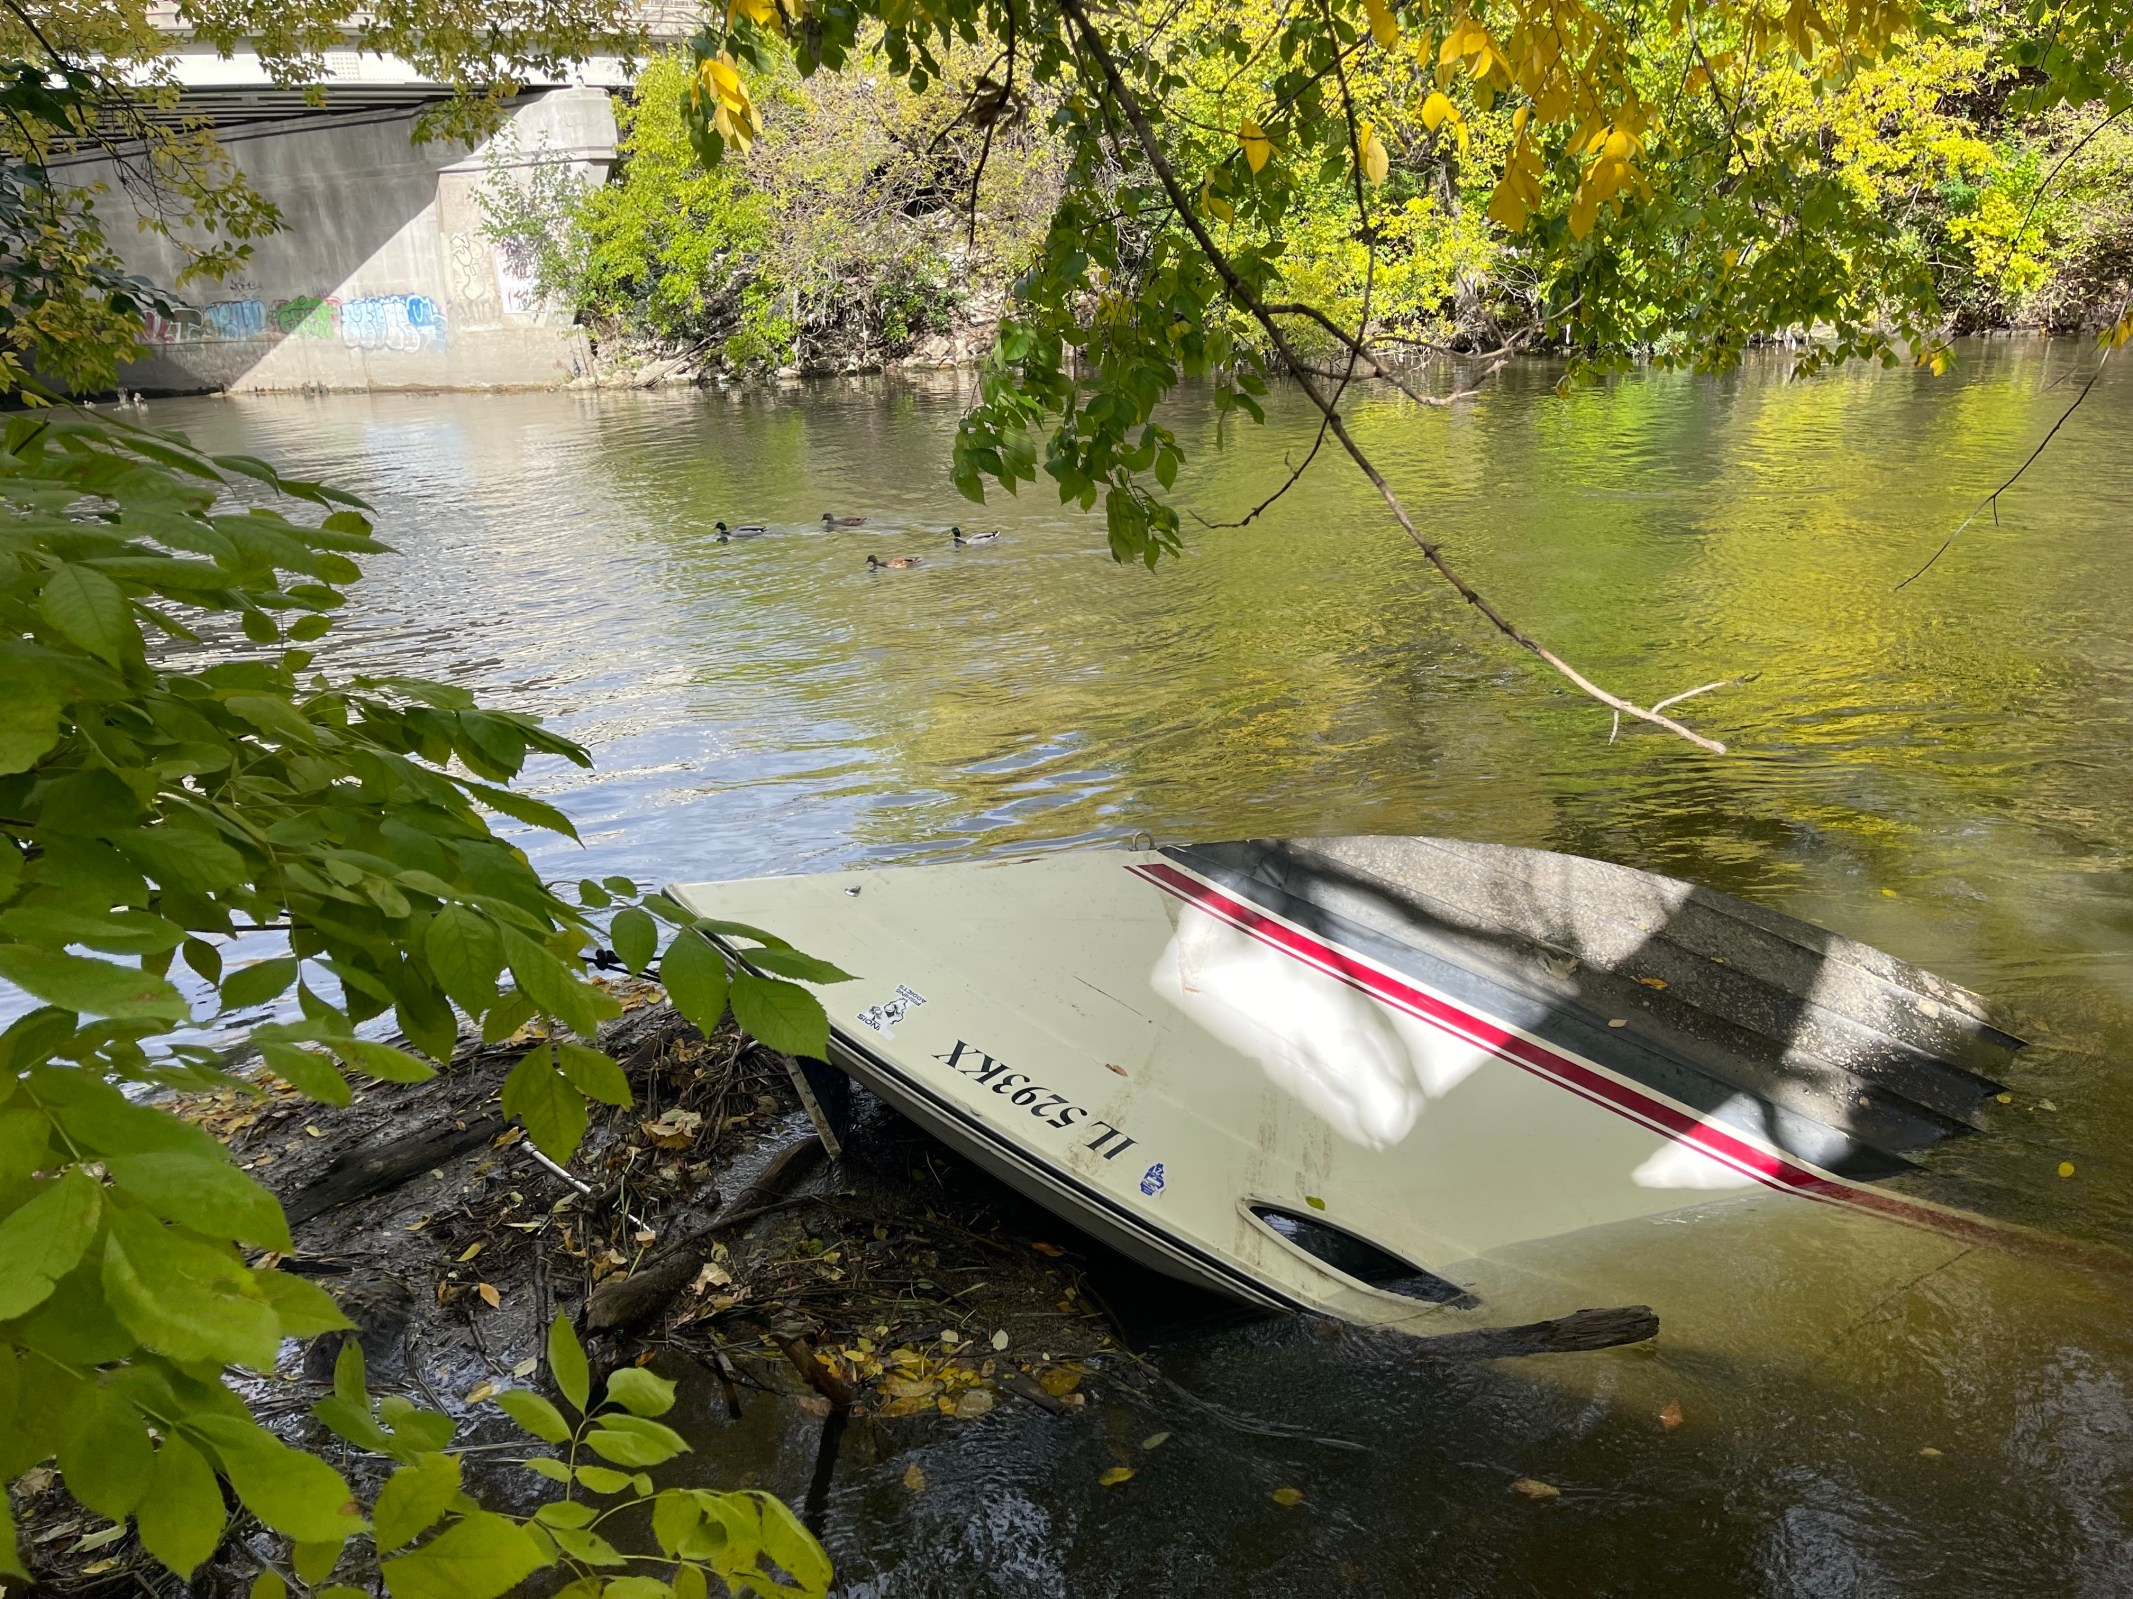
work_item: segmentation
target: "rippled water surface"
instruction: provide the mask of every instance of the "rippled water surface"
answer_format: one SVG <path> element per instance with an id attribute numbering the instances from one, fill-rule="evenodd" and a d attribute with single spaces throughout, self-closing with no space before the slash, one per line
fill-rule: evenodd
<path id="1" fill-rule="evenodd" d="M 1991 1131 L 1937 1153 L 1920 1190 L 2088 1242 L 2098 1262 L 2055 1266 L 1751 1210 L 1577 1247 L 1560 1262 L 1567 1283 L 1659 1304 L 1668 1329 L 1656 1348 L 1479 1369 L 1431 1368 L 1394 1343 L 1274 1322 L 1166 1338 L 1153 1351 L 1163 1381 L 1058 1422 L 1038 1414 L 854 1429 L 831 1500 L 828 1539 L 855 1594 L 1954 1595 L 2133 1593 L 2133 1290 L 2103 1252 L 2133 1240 L 2133 875 L 2132 373 L 2109 372 L 2039 465 L 1920 582 L 1892 591 L 2035 442 L 2094 359 L 2084 346 L 1971 346 L 1957 372 L 1636 379 L 1562 400 L 1535 368 L 1450 415 L 1381 399 L 1356 404 L 1355 427 L 1455 562 L 1514 617 L 1600 680 L 1646 702 L 1719 678 L 1756 677 L 1680 708 L 1734 752 L 1714 757 L 1640 726 L 1611 741 L 1608 715 L 1499 643 L 1432 577 L 1330 451 L 1297 490 L 1246 530 L 1192 532 L 1187 558 L 1152 573 L 1111 564 L 1099 526 L 1035 491 L 971 507 L 945 481 L 959 391 L 885 381 L 761 394 L 471 395 L 162 402 L 149 418 L 367 494 L 399 555 L 376 561 L 336 634 L 338 665 L 441 676 L 552 720 L 594 749 L 598 769 L 533 774 L 583 829 L 586 848 L 525 840 L 552 871 L 702 879 L 1155 838 L 1372 832 L 1451 834 L 1573 851 L 1704 880 L 1880 944 L 1988 994 L 2033 1041 Z M 1180 498 L 1212 521 L 1242 513 L 1310 442 L 1300 404 L 1218 439 L 1212 414 L 1188 397 L 1172 420 L 1198 450 Z M 803 1426 L 704 1427 L 706 1478 L 802 1490 L 814 1447 Z M 955 553 L 948 524 L 1006 530 L 998 544 Z M 721 546 L 716 520 L 770 523 L 773 535 Z M 1240 1416 L 1363 1446 L 1355 1451 L 1254 1430 Z M 924 556 L 919 569 L 868 574 L 866 554 Z M 1524 1476 L 1562 1488 L 1538 1503 L 1510 1490 Z M 822 531 L 822 512 L 869 517 L 860 530 Z M 1141 1469 L 1117 1489 L 1095 1479 L 1122 1458 Z"/>

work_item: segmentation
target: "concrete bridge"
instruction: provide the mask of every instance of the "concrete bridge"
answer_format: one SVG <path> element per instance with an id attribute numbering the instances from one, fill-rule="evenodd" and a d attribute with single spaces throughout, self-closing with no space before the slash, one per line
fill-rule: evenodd
<path id="1" fill-rule="evenodd" d="M 592 352 L 565 309 L 540 301 L 526 267 L 486 238 L 478 195 L 496 162 L 561 161 L 587 182 L 603 182 L 615 159 L 617 130 L 609 93 L 630 83 L 636 63 L 616 56 L 592 61 L 568 79 L 528 86 L 509 111 L 501 150 L 450 142 L 413 143 L 415 120 L 443 91 L 401 60 L 329 50 L 323 105 L 276 85 L 248 52 L 229 59 L 180 39 L 175 63 L 186 112 L 212 114 L 225 147 L 256 188 L 281 210 L 283 231 L 257 242 L 241 274 L 180 292 L 193 306 L 175 318 L 152 317 L 145 334 L 149 355 L 121 373 L 125 388 L 163 392 L 559 386 L 592 373 Z M 135 228 L 136 215 L 104 159 L 55 161 L 61 182 L 108 185 L 97 211 L 129 269 L 169 289 L 184 260 L 175 244 Z M 654 36 L 677 37 L 687 30 L 678 17 Z"/>

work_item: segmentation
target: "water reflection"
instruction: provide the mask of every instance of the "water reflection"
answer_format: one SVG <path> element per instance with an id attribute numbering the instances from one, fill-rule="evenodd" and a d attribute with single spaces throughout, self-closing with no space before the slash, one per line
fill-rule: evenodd
<path id="1" fill-rule="evenodd" d="M 1609 743 L 1607 716 L 1486 636 L 1333 463 L 1247 530 L 1193 535 L 1189 557 L 1154 574 L 1109 563 L 1099 528 L 1035 487 L 980 514 L 1004 539 L 957 553 L 946 528 L 973 515 L 945 481 L 958 388 L 875 381 L 791 394 L 482 395 L 162 402 L 150 420 L 349 484 L 374 499 L 399 558 L 377 561 L 335 636 L 343 666 L 444 676 L 553 719 L 597 751 L 596 772 L 543 768 L 535 785 L 577 819 L 587 848 L 526 841 L 555 872 L 705 879 L 1124 839 L 1381 832 L 1450 834 L 1580 852 L 1702 880 L 1843 930 L 1993 996 L 2035 1041 L 1993 1132 L 1934 1153 L 1926 1193 L 2087 1238 L 2133 1240 L 2133 1095 L 2123 1068 L 2133 996 L 2133 793 L 2123 779 L 2133 716 L 2133 571 L 2124 558 L 2133 380 L 2110 372 L 2029 479 L 1918 585 L 1891 592 L 2049 425 L 2085 346 L 1974 344 L 1950 378 L 1858 371 L 1792 384 L 1766 364 L 1720 380 L 1638 379 L 1554 400 L 1550 371 L 1520 372 L 1455 414 L 1360 401 L 1354 425 L 1459 565 L 1510 613 L 1602 681 L 1644 700 L 1749 671 L 1756 681 L 1688 707 L 1738 753 L 1717 759 L 1639 728 Z M 1650 1352 L 1502 1371 L 1423 1368 L 1391 1343 L 1275 1322 L 1175 1344 L 1161 1371 L 1223 1404 L 1364 1442 L 1361 1455 L 1235 1432 L 1151 1388 L 1144 1400 L 1063 1426 L 1033 1412 L 950 1433 L 854 1434 L 832 1503 L 833 1545 L 854 1592 L 1584 1594 L 2124 1593 L 2133 1590 L 2133 1401 L 2123 1292 L 2064 1270 L 1919 1245 L 1891 1292 L 1891 1251 L 1870 1232 L 1803 1237 L 1679 1227 L 1622 1241 L 1611 1270 L 1696 1277 L 1708 1303 Z M 1277 403 L 1272 433 L 1229 433 L 1190 397 L 1171 420 L 1200 449 L 1180 493 L 1213 520 L 1269 492 L 1302 408 Z M 804 1442 L 757 1440 L 760 1479 L 797 1494 L 812 1457 Z M 719 546 L 716 521 L 770 523 L 769 536 Z M 923 554 L 916 571 L 867 574 L 866 554 Z M 1565 1489 L 1544 1505 L 1508 1491 L 1518 1475 Z M 1119 1459 L 1142 1467 L 1121 1491 L 1092 1486 Z M 938 1487 L 915 1497 L 898 1484 L 911 1457 Z M 823 509 L 870 516 L 864 529 L 824 531 Z M 1654 1418 L 1671 1398 L 1691 1419 L 1670 1434 Z M 1266 1497 L 1285 1484 L 1308 1493 L 1293 1513 Z"/>

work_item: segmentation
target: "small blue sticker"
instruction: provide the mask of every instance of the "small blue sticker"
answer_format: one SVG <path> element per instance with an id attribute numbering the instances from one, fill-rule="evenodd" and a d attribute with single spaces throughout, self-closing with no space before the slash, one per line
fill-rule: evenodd
<path id="1" fill-rule="evenodd" d="M 1153 1196 L 1159 1193 L 1165 1186 L 1165 1176 L 1163 1163 L 1158 1162 L 1149 1167 L 1140 1182 L 1140 1190 L 1144 1195 Z"/>

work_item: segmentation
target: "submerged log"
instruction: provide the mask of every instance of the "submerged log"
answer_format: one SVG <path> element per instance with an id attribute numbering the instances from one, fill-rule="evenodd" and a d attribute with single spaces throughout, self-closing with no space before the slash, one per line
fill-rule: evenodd
<path id="1" fill-rule="evenodd" d="M 1646 1341 L 1658 1336 L 1659 1319 L 1650 1308 L 1642 1305 L 1601 1309 L 1581 1309 L 1559 1318 L 1511 1327 L 1476 1329 L 1443 1335 L 1418 1337 L 1412 1341 L 1421 1354 L 1437 1358 L 1482 1359 L 1550 1353 L 1587 1352 Z"/>
<path id="2" fill-rule="evenodd" d="M 335 1158 L 318 1178 L 284 1204 L 288 1222 L 292 1228 L 340 1206 L 392 1189 L 503 1133 L 506 1124 L 493 1114 L 460 1119 L 453 1119 L 411 1135 L 376 1146 L 354 1150 Z"/>
<path id="3" fill-rule="evenodd" d="M 624 1331 L 648 1321 L 688 1287 L 709 1257 L 718 1234 L 784 1205 L 771 1197 L 800 1180 L 826 1152 L 819 1138 L 810 1136 L 775 1155 L 756 1180 L 708 1223 L 654 1256 L 628 1277 L 611 1278 L 597 1287 L 585 1303 L 584 1330 L 589 1333 Z"/>

